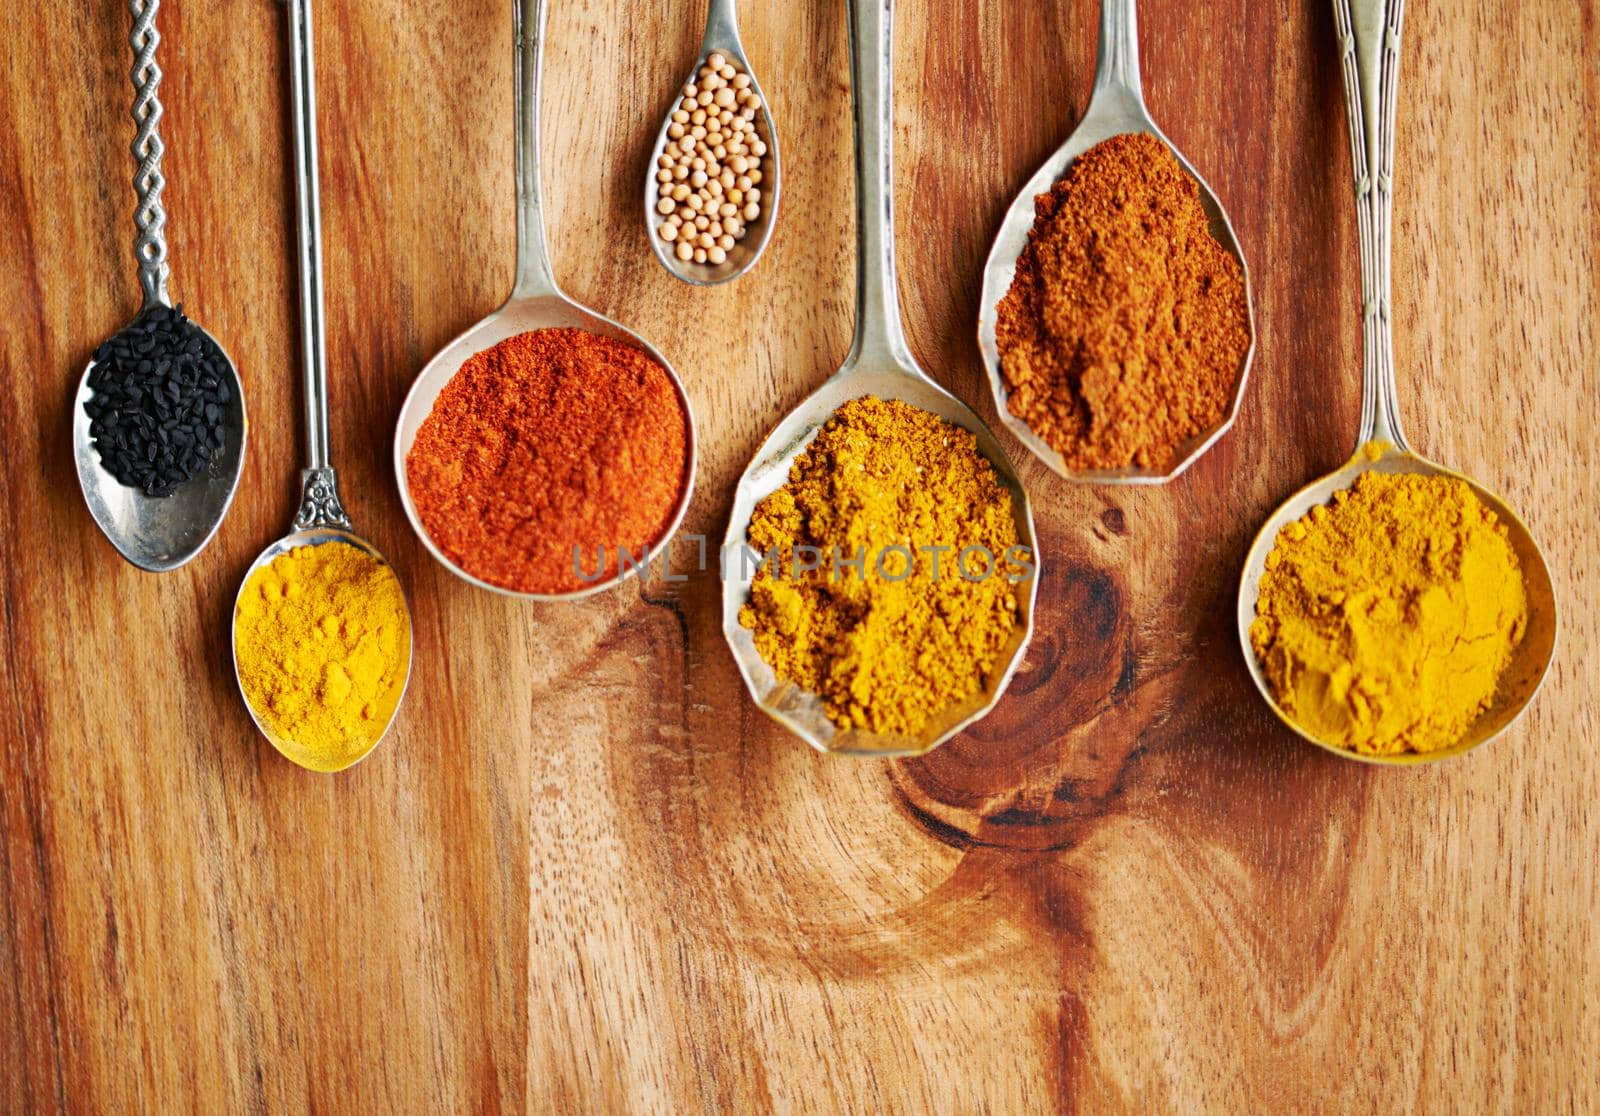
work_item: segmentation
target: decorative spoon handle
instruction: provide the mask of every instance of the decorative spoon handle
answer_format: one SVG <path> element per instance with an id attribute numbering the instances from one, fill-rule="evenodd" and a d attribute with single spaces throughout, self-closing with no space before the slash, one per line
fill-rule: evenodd
<path id="1" fill-rule="evenodd" d="M 295 155 L 301 324 L 307 440 L 307 465 L 302 474 L 302 502 L 295 519 L 295 529 L 332 526 L 348 529 L 351 525 L 339 501 L 335 476 L 330 460 L 326 347 L 320 225 L 320 196 L 312 20 L 309 0 L 289 0 L 289 46 Z"/>
<path id="2" fill-rule="evenodd" d="M 850 40 L 857 180 L 858 302 L 853 348 L 841 371 L 852 369 L 866 357 L 868 367 L 884 359 L 920 376 L 903 332 L 899 313 L 895 261 L 893 205 L 893 107 L 892 40 L 893 0 L 850 0 Z"/>
<path id="3" fill-rule="evenodd" d="M 139 164 L 133 181 L 138 200 L 136 215 L 137 236 L 134 242 L 145 306 L 168 304 L 168 251 L 164 233 L 166 214 L 160 199 L 165 183 L 161 167 L 164 146 L 157 129 L 164 111 L 157 93 L 163 75 L 155 57 L 160 38 L 155 22 L 160 0 L 129 0 L 133 20 L 130 42 L 135 57 L 131 75 L 135 93 L 131 116 L 138 126 L 131 150 Z"/>
<path id="4" fill-rule="evenodd" d="M 1360 236 L 1363 306 L 1363 402 L 1358 448 L 1372 441 L 1388 442 L 1407 450 L 1399 418 L 1392 343 L 1391 286 L 1392 178 L 1400 35 L 1405 0 L 1334 0 L 1335 25 L 1341 49 Z"/>
<path id="5" fill-rule="evenodd" d="M 542 74 L 542 55 L 547 16 L 545 0 L 517 0 L 514 10 L 515 72 L 515 154 L 517 209 L 517 260 L 513 297 L 559 294 L 553 271 L 542 214 L 540 98 Z"/>

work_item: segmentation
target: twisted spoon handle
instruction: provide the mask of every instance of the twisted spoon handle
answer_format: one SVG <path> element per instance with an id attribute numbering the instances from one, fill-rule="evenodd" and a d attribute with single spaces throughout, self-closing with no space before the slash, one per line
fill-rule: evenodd
<path id="1" fill-rule="evenodd" d="M 1333 0 L 1336 31 L 1341 49 L 1359 229 L 1363 303 L 1363 403 L 1358 449 L 1371 441 L 1388 442 L 1407 450 L 1398 414 L 1392 336 L 1391 295 L 1392 181 L 1400 35 L 1405 0 Z"/>
<path id="2" fill-rule="evenodd" d="M 133 21 L 130 42 L 135 57 L 131 75 L 135 93 L 131 116 L 138 127 L 131 151 L 139 164 L 133 181 L 138 200 L 135 220 L 138 232 L 134 244 L 146 306 L 168 303 L 168 279 L 167 246 L 164 235 L 166 216 L 160 199 L 165 183 L 161 168 L 164 147 L 157 127 L 164 111 L 157 94 L 163 74 L 154 57 L 161 38 L 154 22 L 161 0 L 129 0 Z"/>

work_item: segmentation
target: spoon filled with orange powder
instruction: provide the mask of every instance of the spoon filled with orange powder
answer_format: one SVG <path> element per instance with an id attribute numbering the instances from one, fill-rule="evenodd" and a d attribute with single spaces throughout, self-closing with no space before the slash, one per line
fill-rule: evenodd
<path id="1" fill-rule="evenodd" d="M 430 547 L 450 565 L 493 587 L 523 594 L 552 596 L 580 592 L 593 583 L 613 580 L 624 561 L 640 560 L 667 535 L 680 505 L 689 459 L 689 433 L 684 409 L 667 371 L 642 349 L 580 328 L 546 328 L 518 334 L 470 356 L 443 388 L 405 456 L 408 496 Z"/>
<path id="2" fill-rule="evenodd" d="M 1236 235 L 1217 197 L 1156 125 L 1144 101 L 1140 74 L 1135 0 L 1102 0 L 1099 51 L 1091 103 L 1075 131 L 1023 186 L 1004 216 L 983 273 L 978 340 L 1000 419 L 1042 461 L 1065 479 L 1092 483 L 1161 484 L 1178 476 L 1225 433 L 1236 415 L 1249 369 L 1254 333 L 1248 275 Z"/>
<path id="3" fill-rule="evenodd" d="M 518 0 L 515 9 L 517 260 L 513 290 L 504 304 L 447 345 L 422 369 L 400 410 L 393 459 L 401 498 L 412 526 L 432 554 L 454 574 L 480 587 L 528 599 L 565 600 L 609 589 L 661 552 L 681 521 L 692 494 L 695 465 L 694 421 L 687 396 L 667 361 L 636 334 L 565 296 L 555 279 L 543 225 L 539 156 L 539 100 L 546 8 L 544 0 Z"/>

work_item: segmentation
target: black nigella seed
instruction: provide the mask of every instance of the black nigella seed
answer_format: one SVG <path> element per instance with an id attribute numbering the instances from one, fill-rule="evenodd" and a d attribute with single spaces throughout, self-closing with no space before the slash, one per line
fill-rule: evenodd
<path id="1" fill-rule="evenodd" d="M 92 438 L 105 468 L 118 482 L 154 497 L 167 496 L 201 472 L 224 443 L 223 406 L 231 398 L 226 383 L 227 367 L 220 351 L 182 312 L 181 304 L 178 308 L 154 307 L 96 349 L 87 380 L 93 394 L 84 404 Z"/>

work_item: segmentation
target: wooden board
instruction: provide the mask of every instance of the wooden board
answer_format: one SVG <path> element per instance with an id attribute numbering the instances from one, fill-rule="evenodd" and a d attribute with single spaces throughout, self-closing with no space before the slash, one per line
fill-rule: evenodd
<path id="1" fill-rule="evenodd" d="M 1600 318 L 1600 22 L 1593 4 L 1412 1 L 1404 33 L 1397 192 L 1397 355 L 1407 424 L 1419 448 L 1504 492 L 1548 548 L 1565 617 L 1557 661 L 1532 715 L 1492 749 L 1428 770 L 1378 772 L 1315 752 L 1278 727 L 1249 686 L 1231 619 L 1237 571 L 1254 526 L 1286 494 L 1348 453 L 1358 408 L 1358 284 L 1342 97 L 1327 0 L 1151 0 L 1142 6 L 1145 88 L 1155 115 L 1227 203 L 1254 272 L 1261 343 L 1237 428 L 1178 484 L 1150 492 L 1066 487 L 1030 463 L 1045 562 L 1038 635 L 1008 699 L 976 730 L 916 763 L 848 762 L 817 757 L 751 709 L 720 637 L 715 580 L 635 588 L 571 608 L 528 608 L 468 589 L 431 561 L 404 524 L 389 463 L 393 421 L 407 385 L 432 352 L 504 297 L 513 247 L 510 5 L 504 0 L 355 0 L 319 5 L 322 151 L 335 451 L 352 512 L 402 571 L 416 615 L 416 670 L 394 737 L 360 769 L 333 779 L 293 769 L 254 734 L 229 671 L 228 611 L 245 566 L 292 514 L 300 439 L 282 6 L 171 2 L 161 11 L 174 292 L 240 361 L 255 424 L 240 498 L 215 543 L 181 573 L 152 577 L 121 563 L 90 522 L 77 492 L 67 440 L 71 389 L 93 345 L 133 313 L 127 17 L 120 4 L 15 4 L 0 85 L 0 355 L 0 617 L 0 1111 L 1027 1111 L 1595 1110 L 1600 1001 L 1595 619 L 1596 320 Z M 833 1 L 745 5 L 746 43 L 777 110 L 787 173 L 779 232 L 756 272 L 730 287 L 696 292 L 670 279 L 648 254 L 636 200 L 654 127 L 697 44 L 702 2 L 554 0 L 545 105 L 548 215 L 559 278 L 573 295 L 639 328 L 682 372 L 699 415 L 703 467 L 687 528 L 720 538 L 734 478 L 771 423 L 839 363 L 853 328 L 853 188 L 843 5 Z M 1008 197 L 1076 122 L 1091 82 L 1098 6 L 1086 0 L 904 0 L 898 14 L 896 149 L 903 309 L 913 348 L 940 380 L 992 418 L 974 343 L 979 266 Z"/>

